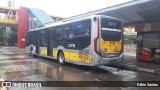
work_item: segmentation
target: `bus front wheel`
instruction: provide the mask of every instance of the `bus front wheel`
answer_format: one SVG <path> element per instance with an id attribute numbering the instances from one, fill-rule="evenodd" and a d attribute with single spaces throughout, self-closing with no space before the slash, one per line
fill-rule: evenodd
<path id="1" fill-rule="evenodd" d="M 64 64 L 65 63 L 65 59 L 64 54 L 61 50 L 58 54 L 58 55 L 57 59 L 60 64 Z"/>

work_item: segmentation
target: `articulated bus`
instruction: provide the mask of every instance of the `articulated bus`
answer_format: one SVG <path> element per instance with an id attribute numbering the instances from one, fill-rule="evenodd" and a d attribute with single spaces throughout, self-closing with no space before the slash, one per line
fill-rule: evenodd
<path id="1" fill-rule="evenodd" d="M 56 60 L 61 64 L 63 64 L 67 62 L 80 65 L 91 66 L 103 65 L 107 64 L 116 63 L 122 62 L 123 58 L 123 36 L 122 25 L 121 21 L 115 18 L 102 15 L 91 15 L 93 16 L 89 16 L 72 20 L 67 20 L 59 21 L 47 26 L 33 30 L 28 31 L 26 40 L 27 42 L 27 46 L 26 48 L 28 53 L 33 54 L 31 55 L 36 55 L 44 57 L 52 58 Z"/>

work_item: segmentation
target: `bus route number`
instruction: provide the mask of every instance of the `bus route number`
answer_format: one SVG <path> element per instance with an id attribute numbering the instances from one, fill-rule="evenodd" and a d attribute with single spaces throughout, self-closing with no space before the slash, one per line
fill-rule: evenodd
<path id="1" fill-rule="evenodd" d="M 75 47 L 75 44 L 68 44 L 68 47 Z"/>
<path id="2" fill-rule="evenodd" d="M 108 25 L 111 26 L 116 26 L 116 23 L 114 22 L 108 22 Z"/>

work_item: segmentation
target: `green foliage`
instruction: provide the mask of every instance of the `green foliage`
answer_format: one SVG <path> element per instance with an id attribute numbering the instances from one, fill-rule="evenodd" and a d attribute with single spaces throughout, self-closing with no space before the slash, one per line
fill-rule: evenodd
<path id="1" fill-rule="evenodd" d="M 13 31 L 9 31 L 7 33 L 5 29 L 7 28 L 5 27 L 0 27 L 0 45 L 15 45 L 13 44 L 17 43 L 17 32 Z"/>
<path id="2" fill-rule="evenodd" d="M 5 27 L 0 27 L 0 30 L 4 31 L 5 29 Z"/>
<path id="3" fill-rule="evenodd" d="M 3 42 L 0 42 L 0 46 L 4 45 L 3 44 Z"/>
<path id="4" fill-rule="evenodd" d="M 3 34 L 3 38 L 4 42 L 9 42 L 11 40 L 12 36 L 12 32 L 4 32 Z"/>
<path id="5" fill-rule="evenodd" d="M 3 42 L 5 42 L 9 45 L 13 45 L 14 43 L 17 39 L 17 33 L 15 32 L 4 32 L 3 35 Z"/>
<path id="6" fill-rule="evenodd" d="M 3 42 L 3 32 L 5 31 L 5 27 L 0 27 L 0 42 Z"/>

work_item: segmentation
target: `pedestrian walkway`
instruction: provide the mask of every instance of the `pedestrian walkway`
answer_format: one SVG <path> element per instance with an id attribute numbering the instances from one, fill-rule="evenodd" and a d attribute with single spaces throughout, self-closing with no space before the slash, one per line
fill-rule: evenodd
<path id="1" fill-rule="evenodd" d="M 132 70 L 140 71 L 145 72 L 157 74 L 160 74 L 160 62 L 150 62 L 140 61 L 136 60 L 136 52 L 131 51 L 133 52 L 130 51 L 132 50 L 127 50 L 129 51 L 125 51 L 124 54 L 124 61 L 123 62 L 119 64 L 111 65 L 111 66 L 124 68 Z"/>

